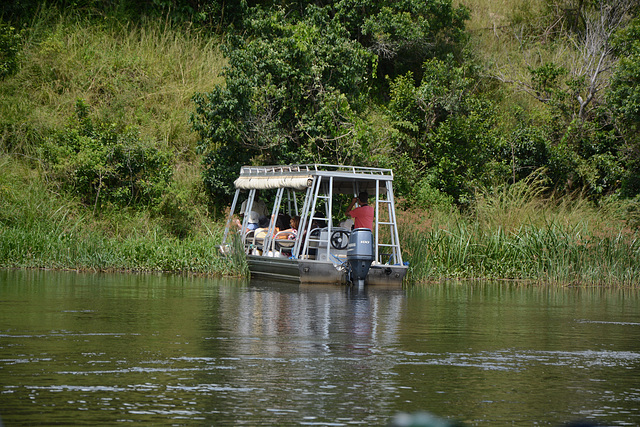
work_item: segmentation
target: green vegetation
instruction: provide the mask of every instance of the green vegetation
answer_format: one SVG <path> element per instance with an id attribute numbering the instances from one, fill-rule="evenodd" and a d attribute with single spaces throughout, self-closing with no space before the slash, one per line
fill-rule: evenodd
<path id="1" fill-rule="evenodd" d="M 216 245 L 221 242 L 222 226 L 210 218 L 200 176 L 199 160 L 195 154 L 196 136 L 188 122 L 194 92 L 212 88 L 224 63 L 218 49 L 217 39 L 162 20 L 123 24 L 113 17 L 94 18 L 73 10 L 66 14 L 44 8 L 21 34 L 19 65 L 0 85 L 0 267 L 143 271 L 167 271 L 209 274 L 236 274 L 243 269 L 220 257 Z"/>
<path id="2" fill-rule="evenodd" d="M 290 5 L 269 1 L 227 2 L 179 0 L 50 2 L 27 1 L 2 3 L 0 11 L 0 266 L 114 270 L 162 270 L 228 274 L 244 271 L 242 259 L 226 262 L 215 254 L 222 235 L 220 219 L 228 206 L 239 165 L 308 162 L 355 164 L 394 168 L 402 210 L 403 235 L 413 281 L 447 277 L 515 278 L 538 282 L 616 285 L 638 285 L 637 213 L 640 209 L 639 5 L 634 0 L 521 0 L 517 1 L 445 0 L 296 2 Z"/>
<path id="3" fill-rule="evenodd" d="M 546 283 L 577 286 L 636 286 L 640 281 L 640 237 L 637 230 L 625 226 L 627 213 L 622 211 L 619 203 L 596 208 L 583 197 L 565 197 L 554 201 L 553 196 L 545 197 L 545 183 L 538 174 L 530 180 L 479 195 L 472 214 L 465 215 L 456 210 L 446 211 L 432 211 L 428 220 L 419 212 L 406 212 L 399 217 L 401 236 L 405 257 L 411 261 L 410 276 L 419 281 L 452 278 L 514 279 L 532 283 Z"/>
<path id="4" fill-rule="evenodd" d="M 203 216 L 198 218 L 198 224 L 206 230 L 186 239 L 179 239 L 168 232 L 160 220 L 155 220 L 146 212 L 123 211 L 114 209 L 96 215 L 75 199 L 58 195 L 43 185 L 42 177 L 33 171 L 5 157 L 0 160 L 0 196 L 3 202 L 0 212 L 0 268 L 36 268 L 104 271 L 164 271 L 206 274 L 235 274 L 243 269 L 242 260 L 221 257 L 216 243 L 221 241 L 222 227 Z"/>
<path id="5" fill-rule="evenodd" d="M 78 196 L 85 205 L 93 205 L 95 211 L 107 202 L 120 207 L 133 206 L 155 206 L 170 182 L 172 157 L 171 153 L 149 144 L 145 144 L 140 141 L 136 132 L 130 129 L 118 129 L 116 125 L 95 124 L 88 114 L 88 108 L 82 101 L 78 101 L 76 117 L 64 131 L 57 133 L 44 143 L 41 156 L 49 176 L 70 194 Z"/>
<path id="6" fill-rule="evenodd" d="M 0 22 L 0 80 L 10 75 L 15 73 L 18 67 L 18 56 L 20 41 L 20 35 L 15 30 L 15 28 L 4 23 Z"/>

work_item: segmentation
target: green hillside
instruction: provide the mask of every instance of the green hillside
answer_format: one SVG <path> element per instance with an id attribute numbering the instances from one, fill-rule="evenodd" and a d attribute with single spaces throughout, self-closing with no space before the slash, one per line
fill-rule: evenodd
<path id="1" fill-rule="evenodd" d="M 214 245 L 220 242 L 223 212 L 230 202 L 231 184 L 240 165 L 309 162 L 357 164 L 394 168 L 414 280 L 447 277 L 497 277 L 568 283 L 636 284 L 640 152 L 637 128 L 640 123 L 638 9 L 637 1 L 602 2 L 569 0 L 373 2 L 350 0 L 330 2 L 243 2 L 230 6 L 218 1 L 118 2 L 89 0 L 76 2 L 11 1 L 0 6 L 0 257 L 0 266 L 113 270 L 176 271 L 231 274 L 243 268 L 216 257 Z M 546 260 L 530 264 L 532 246 L 546 253 Z M 415 229 L 428 230 L 427 240 L 414 241 Z M 577 254 L 560 262 L 546 252 Z M 445 253 L 463 254 L 453 263 Z M 441 229 L 458 238 L 442 238 Z"/>

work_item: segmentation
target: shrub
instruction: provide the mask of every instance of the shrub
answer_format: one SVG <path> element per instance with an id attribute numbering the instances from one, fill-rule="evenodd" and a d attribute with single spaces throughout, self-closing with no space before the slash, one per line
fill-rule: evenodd
<path id="1" fill-rule="evenodd" d="M 120 206 L 150 206 L 157 203 L 163 192 L 167 188 L 172 172 L 171 166 L 173 157 L 170 153 L 140 140 L 136 129 L 105 123 L 95 123 L 89 116 L 88 107 L 80 99 L 76 105 L 76 115 L 65 129 L 57 133 L 43 145 L 42 152 L 46 168 L 64 189 L 78 196 L 87 205 L 93 205 L 95 209 L 107 202 Z"/>
<path id="2" fill-rule="evenodd" d="M 433 177 L 428 175 L 421 180 L 415 188 L 414 201 L 413 200 L 414 207 L 425 209 L 433 209 L 450 210 L 453 204 L 454 200 L 452 196 L 446 194 L 434 187 L 432 183 Z"/>
<path id="3" fill-rule="evenodd" d="M 13 74 L 17 71 L 19 63 L 18 58 L 20 47 L 21 36 L 14 28 L 0 21 L 0 79 L 3 79 Z"/>

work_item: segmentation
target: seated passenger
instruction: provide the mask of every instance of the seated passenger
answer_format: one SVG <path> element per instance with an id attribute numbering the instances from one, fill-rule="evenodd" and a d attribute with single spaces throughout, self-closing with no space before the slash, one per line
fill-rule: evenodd
<path id="1" fill-rule="evenodd" d="M 279 250 L 282 255 L 286 256 L 290 256 L 293 248 L 295 244 L 294 240 L 296 239 L 300 220 L 300 216 L 295 216 L 290 219 L 290 228 L 277 232 L 275 236 L 275 246 L 276 250 Z"/>
<path id="2" fill-rule="evenodd" d="M 275 229 L 276 233 L 282 231 L 287 230 L 290 225 L 291 217 L 287 214 L 278 214 L 278 216 L 276 222 L 276 227 Z"/>
<path id="3" fill-rule="evenodd" d="M 267 217 L 268 211 L 265 203 L 262 199 L 261 201 L 259 192 L 256 192 L 255 199 L 252 205 L 252 208 L 250 212 L 246 212 L 247 199 L 242 204 L 239 213 L 241 220 L 236 219 L 234 222 L 240 229 L 245 215 L 247 216 L 247 230 L 254 230 L 261 227 L 260 221 Z"/>
<path id="4" fill-rule="evenodd" d="M 323 228 L 327 227 L 327 221 L 326 221 L 324 213 L 320 212 L 316 212 L 316 218 L 313 220 L 312 225 L 312 229 L 315 228 Z"/>
<path id="5" fill-rule="evenodd" d="M 295 216 L 291 218 L 290 223 L 290 228 L 282 231 L 278 233 L 278 237 L 281 238 L 285 238 L 285 235 L 288 240 L 293 240 L 296 238 L 298 231 L 300 221 L 300 217 L 299 216 Z"/>
<path id="6" fill-rule="evenodd" d="M 258 228 L 254 228 L 254 235 L 253 233 L 254 242 L 260 240 L 260 241 L 264 239 L 266 237 L 268 230 L 269 223 L 269 219 L 265 217 L 261 217 L 263 218 L 260 218 L 258 224 Z"/>

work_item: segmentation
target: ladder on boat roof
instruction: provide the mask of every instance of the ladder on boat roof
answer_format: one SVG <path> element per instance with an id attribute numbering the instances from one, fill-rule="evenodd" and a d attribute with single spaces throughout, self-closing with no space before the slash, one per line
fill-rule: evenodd
<path id="1" fill-rule="evenodd" d="M 380 194 L 378 185 L 376 186 L 375 233 L 375 258 L 382 264 L 398 264 L 402 266 L 403 262 L 400 247 L 393 193 L 391 182 L 387 180 L 386 185 L 386 194 Z M 389 238 L 388 242 L 381 242 L 380 239 L 382 237 L 381 226 L 384 231 L 384 226 L 388 226 Z M 390 253 L 383 254 L 379 252 L 381 248 L 388 248 Z M 380 214 L 384 210 L 381 206 L 386 207 L 386 218 L 382 218 Z M 381 259 L 382 256 L 388 256 L 388 259 Z"/>

